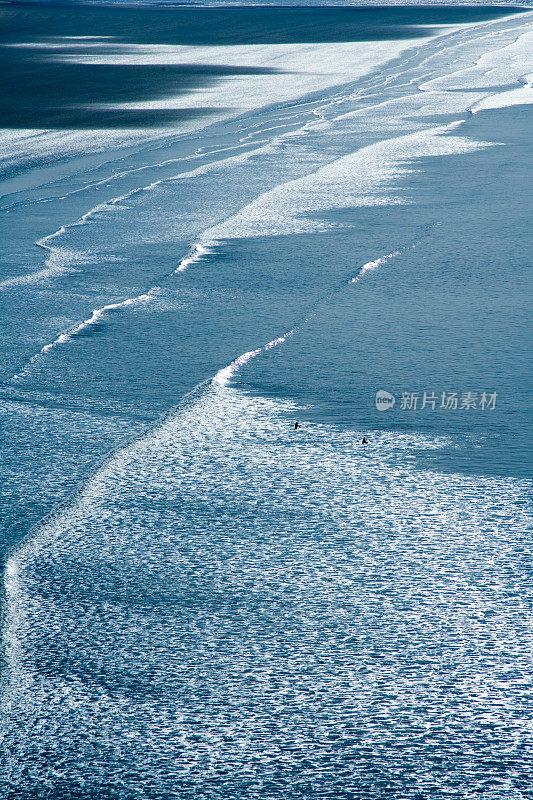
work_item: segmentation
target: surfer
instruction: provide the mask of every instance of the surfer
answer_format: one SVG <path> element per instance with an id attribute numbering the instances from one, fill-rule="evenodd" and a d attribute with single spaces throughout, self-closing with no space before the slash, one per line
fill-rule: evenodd
<path id="1" fill-rule="evenodd" d="M 366 436 L 363 436 L 362 443 L 364 445 L 368 444 L 368 440 L 367 440 Z"/>
<path id="2" fill-rule="evenodd" d="M 294 430 L 298 430 L 299 426 L 299 422 L 297 421 L 296 421 L 294 426 Z"/>

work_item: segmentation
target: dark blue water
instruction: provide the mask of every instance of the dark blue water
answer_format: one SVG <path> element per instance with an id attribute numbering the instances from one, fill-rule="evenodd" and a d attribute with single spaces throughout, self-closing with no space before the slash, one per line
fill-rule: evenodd
<path id="1" fill-rule="evenodd" d="M 530 72 L 531 15 L 476 8 L 155 10 L 87 8 L 47 10 L 9 6 L 1 55 L 14 69 L 5 106 L 1 301 L 2 542 L 5 564 L 2 793 L 6 798 L 269 798 L 526 798 L 530 796 L 530 658 L 531 542 L 527 524 L 531 445 L 527 316 L 531 191 L 531 104 L 516 104 L 514 92 Z M 378 389 L 396 398 L 387 412 L 375 407 Z M 154 99 L 158 108 L 120 106 Z"/>

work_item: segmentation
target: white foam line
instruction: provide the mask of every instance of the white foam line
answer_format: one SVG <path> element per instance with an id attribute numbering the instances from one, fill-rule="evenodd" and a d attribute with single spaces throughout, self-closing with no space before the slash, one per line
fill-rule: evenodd
<path id="1" fill-rule="evenodd" d="M 297 329 L 294 328 L 260 347 L 242 354 L 227 366 L 218 371 L 212 380 L 212 384 L 219 386 L 227 386 L 234 374 L 244 365 L 261 353 L 269 350 L 283 343 L 295 333 Z"/>
<path id="2" fill-rule="evenodd" d="M 61 227 L 54 232 L 36 241 L 36 246 L 40 247 L 49 251 L 52 249 L 47 243 L 48 241 L 53 239 L 65 233 L 69 226 L 62 225 Z"/>
<path id="3" fill-rule="evenodd" d="M 350 279 L 349 284 L 354 284 L 360 282 L 361 278 L 368 272 L 376 269 L 380 266 L 396 256 L 401 254 L 404 250 L 396 250 L 384 256 L 364 264 L 357 275 Z"/>
<path id="4" fill-rule="evenodd" d="M 55 340 L 51 343 L 46 345 L 41 349 L 40 353 L 45 353 L 49 352 L 56 346 L 67 342 L 81 332 L 97 324 L 102 321 L 108 312 L 122 309 L 145 303 L 154 297 L 157 292 L 157 287 L 134 298 L 129 298 L 123 301 L 106 305 L 94 310 L 88 319 L 80 323 L 70 331 L 62 334 Z"/>
<path id="5" fill-rule="evenodd" d="M 44 237 L 37 241 L 35 245 L 50 251 L 55 250 L 47 243 L 51 240 L 61 235 L 66 233 L 68 229 L 84 225 L 93 216 L 107 208 L 112 207 L 128 199 L 137 194 L 154 189 L 156 186 L 196 174 L 203 167 L 199 167 L 192 171 L 168 178 L 163 178 L 152 182 L 146 185 L 136 187 L 121 195 L 99 203 L 87 211 L 75 222 L 63 225 L 55 232 Z M 123 175 L 128 173 L 121 173 L 119 177 Z"/>
<path id="6" fill-rule="evenodd" d="M 210 242 L 197 243 L 193 246 L 189 254 L 181 260 L 175 271 L 177 273 L 185 271 L 191 264 L 201 261 L 203 257 L 213 253 L 214 247 L 218 244 L 215 240 Z"/>
<path id="7" fill-rule="evenodd" d="M 55 273 L 51 272 L 50 274 L 61 274 L 71 270 L 70 265 L 54 265 L 52 260 L 59 258 L 62 252 L 68 259 L 76 258 L 76 252 L 65 248 L 53 247 L 50 242 L 64 234 L 71 228 L 82 226 L 86 224 L 92 217 L 106 209 L 110 208 L 127 199 L 139 193 L 152 189 L 157 185 L 163 182 L 164 178 L 145 186 L 141 187 L 137 187 L 124 194 L 102 202 L 93 207 L 83 214 L 79 219 L 74 222 L 62 225 L 54 232 L 45 236 L 35 242 L 36 246 L 48 251 L 48 255 L 45 261 L 45 268 L 55 270 Z M 19 278 L 25 282 L 30 282 L 36 278 L 40 273 L 30 273 Z M 13 282 L 16 279 L 8 279 Z"/>
<path id="8" fill-rule="evenodd" d="M 108 304 L 93 310 L 90 317 L 77 325 L 69 331 L 61 333 L 56 339 L 43 347 L 38 353 L 34 355 L 20 373 L 13 376 L 12 381 L 18 381 L 24 378 L 28 374 L 30 366 L 41 356 L 50 352 L 60 345 L 66 344 L 82 332 L 96 325 L 102 321 L 108 313 L 139 305 L 145 304 L 156 297 L 160 290 L 159 287 L 154 287 L 146 293 L 119 302 Z"/>

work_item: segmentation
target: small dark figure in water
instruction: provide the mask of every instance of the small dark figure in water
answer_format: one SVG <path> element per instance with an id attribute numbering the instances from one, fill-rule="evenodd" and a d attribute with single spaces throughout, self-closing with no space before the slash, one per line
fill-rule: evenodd
<path id="1" fill-rule="evenodd" d="M 295 430 L 298 430 L 299 426 L 299 422 L 297 421 L 296 420 L 294 427 Z"/>
<path id="2" fill-rule="evenodd" d="M 368 441 L 365 435 L 362 440 L 362 444 L 364 445 L 368 444 Z"/>
<path id="3" fill-rule="evenodd" d="M 162 69 L 163 73 L 165 71 L 165 67 L 163 65 Z"/>

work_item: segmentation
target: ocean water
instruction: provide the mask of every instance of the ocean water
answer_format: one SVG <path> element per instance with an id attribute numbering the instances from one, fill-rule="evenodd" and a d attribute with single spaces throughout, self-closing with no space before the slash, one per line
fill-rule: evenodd
<path id="1" fill-rule="evenodd" d="M 524 8 L 146 8 L 3 6 L 0 57 L 12 76 L 3 89 L 0 303 L 2 474 L 0 550 L 4 577 L 0 797 L 20 800 L 116 800 L 184 798 L 219 800 L 525 799 L 532 796 L 531 704 L 530 351 L 527 322 L 531 245 L 533 15 Z M 376 393 L 395 398 L 391 408 L 378 410 Z"/>

